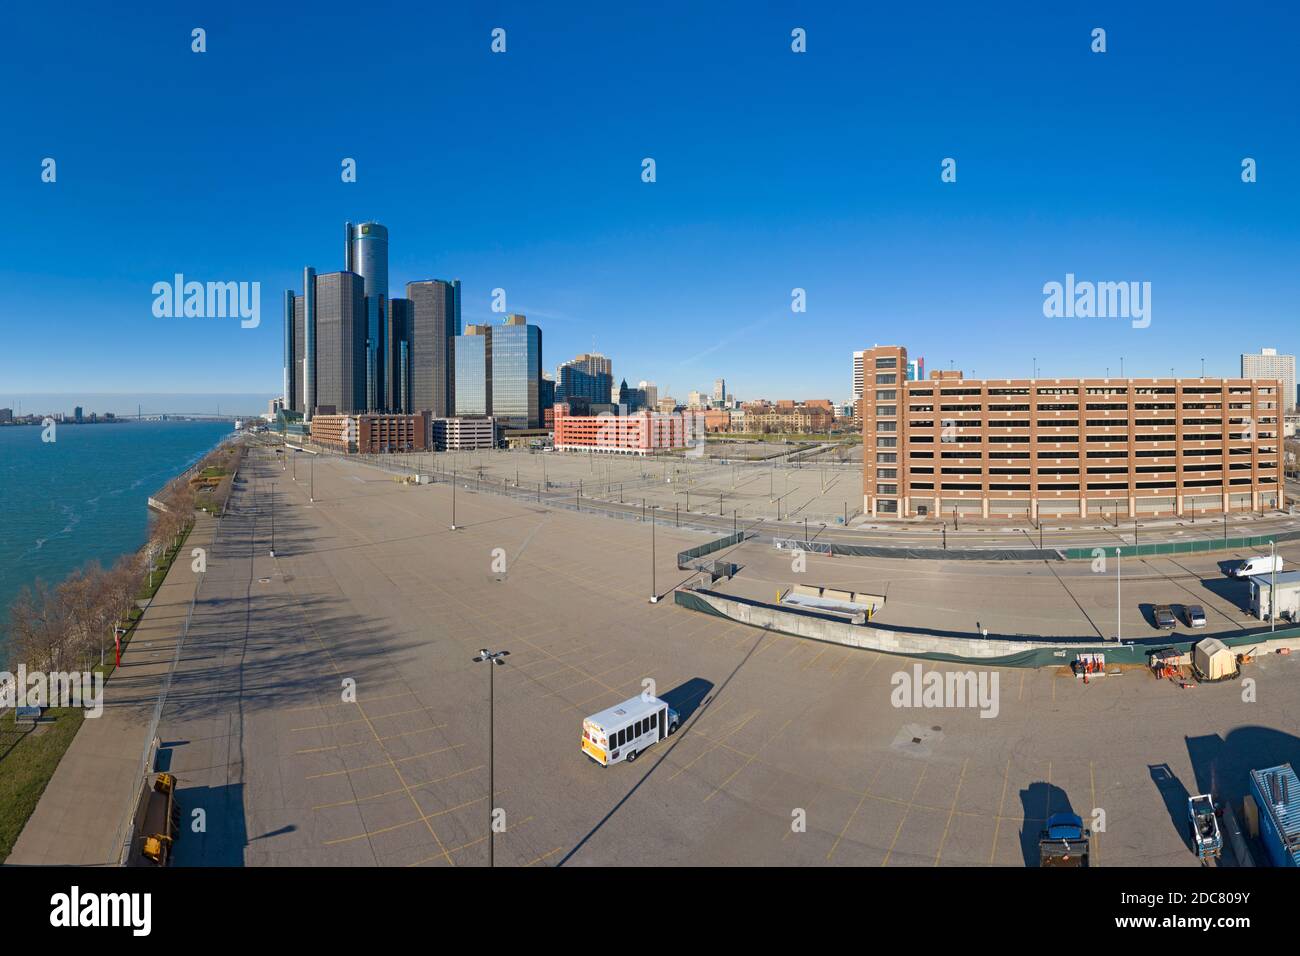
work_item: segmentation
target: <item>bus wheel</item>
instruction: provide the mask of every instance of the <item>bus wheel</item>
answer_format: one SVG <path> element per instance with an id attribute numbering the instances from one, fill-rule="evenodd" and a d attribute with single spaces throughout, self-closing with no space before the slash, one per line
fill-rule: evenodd
<path id="1" fill-rule="evenodd" d="M 627 753 L 625 760 L 630 763 L 635 761 L 637 757 L 637 752 L 634 750 L 632 750 Z"/>
<path id="2" fill-rule="evenodd" d="M 678 728 L 678 724 L 675 722 L 671 723 L 668 729 L 668 733 L 671 737 L 676 732 Z"/>

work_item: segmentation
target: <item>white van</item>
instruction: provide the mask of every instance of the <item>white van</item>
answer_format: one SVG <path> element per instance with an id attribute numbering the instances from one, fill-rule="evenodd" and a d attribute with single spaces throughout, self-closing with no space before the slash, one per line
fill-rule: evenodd
<path id="1" fill-rule="evenodd" d="M 1245 578 L 1260 574 L 1268 574 L 1274 571 L 1281 572 L 1283 568 L 1283 561 L 1280 555 L 1269 556 L 1265 555 L 1252 557 L 1243 561 L 1229 572 L 1233 576 L 1239 578 Z"/>
<path id="2" fill-rule="evenodd" d="M 581 748 L 586 755 L 603 766 L 625 760 L 632 763 L 645 748 L 677 731 L 680 719 L 678 713 L 661 700 L 650 695 L 642 695 L 592 715 L 583 721 Z"/>

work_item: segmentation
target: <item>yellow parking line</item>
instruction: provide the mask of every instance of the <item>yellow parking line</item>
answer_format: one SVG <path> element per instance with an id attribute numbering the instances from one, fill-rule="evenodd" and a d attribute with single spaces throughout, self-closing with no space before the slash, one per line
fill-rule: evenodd
<path id="1" fill-rule="evenodd" d="M 382 798 L 405 792 L 404 788 L 397 788 L 392 790 L 328 804 L 317 805 L 310 808 L 314 811 L 358 804 L 363 802 Z M 455 778 L 482 769 L 484 765 L 479 765 L 439 778 L 410 785 L 410 789 L 413 790 Z"/>
<path id="2" fill-rule="evenodd" d="M 309 775 L 304 779 L 310 780 L 364 771 L 381 767 L 391 767 L 395 764 L 446 752 L 464 747 L 467 744 L 459 744 L 401 758 L 390 758 L 385 761 L 355 768 L 349 768 L 317 774 Z"/>
<path id="3" fill-rule="evenodd" d="M 736 726 L 721 737 L 710 747 L 704 750 L 689 762 L 681 767 L 668 779 L 671 781 L 687 770 L 702 758 L 716 749 L 729 737 L 733 735 L 745 726 L 757 715 L 759 711 L 754 711 L 740 721 Z"/>
<path id="4" fill-rule="evenodd" d="M 419 733 L 424 733 L 446 728 L 448 724 L 436 724 L 429 727 L 403 732 L 398 734 L 388 735 L 371 739 L 336 745 L 294 751 L 293 755 L 299 755 L 336 750 L 376 743 L 376 742 L 394 739 Z"/>
<path id="5" fill-rule="evenodd" d="M 390 714 L 378 715 L 337 722 L 333 722 L 290 729 L 290 732 L 298 732 L 310 730 L 344 726 L 357 723 L 370 723 L 374 720 L 420 712 L 424 712 L 428 709 L 424 707 L 420 707 L 397 712 Z"/>
<path id="6" fill-rule="evenodd" d="M 536 858 L 523 866 L 530 867 L 550 857 L 559 852 L 564 848 L 558 847 Z"/>
<path id="7" fill-rule="evenodd" d="M 915 800 L 917 794 L 928 770 L 928 764 L 923 769 L 912 794 L 912 799 L 899 822 L 894 837 L 886 854 L 881 864 L 882 867 L 887 866 L 888 862 L 901 831 L 909 815 Z"/>
<path id="8" fill-rule="evenodd" d="M 951 824 L 953 817 L 955 814 L 969 759 L 967 758 L 963 763 L 959 780 L 954 796 L 951 810 L 941 838 L 934 865 L 939 866 L 942 853 Z"/>
<path id="9" fill-rule="evenodd" d="M 744 764 L 735 770 L 703 800 L 707 803 L 715 795 L 726 787 L 738 774 L 749 766 L 766 745 L 780 736 L 794 719 L 793 717 L 786 721 L 778 731 L 760 745 Z"/>
<path id="10" fill-rule="evenodd" d="M 998 838 L 1009 778 L 1009 770 L 1011 759 L 1009 756 L 1004 773 L 1004 783 L 998 809 L 990 854 L 989 862 L 991 866 L 995 859 Z"/>
<path id="11" fill-rule="evenodd" d="M 487 840 L 488 836 L 482 836 L 473 840 L 455 847 L 448 848 L 447 852 L 452 853 L 460 851 L 479 844 Z M 436 854 L 434 855 L 406 865 L 409 867 L 417 866 L 438 858 L 443 854 Z M 511 825 L 506 831 L 507 835 L 511 829 L 517 828 L 522 826 L 534 818 L 530 816 L 519 822 Z"/>
<path id="12" fill-rule="evenodd" d="M 414 695 L 414 691 L 407 690 L 398 693 L 376 697 L 368 697 L 354 701 L 340 702 L 328 704 L 315 704 L 285 709 L 282 713 L 291 713 L 308 710 L 325 709 L 347 706 L 354 706 L 361 703 L 371 703 L 403 696 Z"/>

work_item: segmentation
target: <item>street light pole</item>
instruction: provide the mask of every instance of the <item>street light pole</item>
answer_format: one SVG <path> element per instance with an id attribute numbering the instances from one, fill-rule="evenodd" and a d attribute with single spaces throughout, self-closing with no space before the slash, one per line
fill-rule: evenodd
<path id="1" fill-rule="evenodd" d="M 454 467 L 453 469 L 451 480 L 452 493 L 451 510 L 451 523 L 450 530 L 454 531 L 458 529 L 456 523 L 456 486 L 457 482 Z"/>
<path id="2" fill-rule="evenodd" d="M 656 568 L 656 539 L 654 514 L 654 510 L 657 510 L 657 506 L 652 506 L 651 514 L 652 544 L 652 557 L 651 564 L 652 586 L 652 592 L 648 603 L 657 603 L 659 599 L 657 593 Z"/>
<path id="3" fill-rule="evenodd" d="M 1122 644 L 1122 627 L 1121 622 L 1122 600 L 1122 579 L 1121 560 L 1122 552 L 1120 547 L 1115 548 L 1117 571 L 1117 643 Z"/>
<path id="4" fill-rule="evenodd" d="M 495 813 L 494 800 L 495 796 L 494 779 L 494 683 L 492 666 L 489 666 L 489 788 L 488 811 L 489 839 L 489 868 L 494 867 L 494 857 Z M 510 651 L 499 651 L 494 653 L 482 648 L 478 657 L 473 658 L 473 662 L 486 662 L 500 666 L 505 666 L 502 658 L 509 655 Z"/>
<path id="5" fill-rule="evenodd" d="M 1270 540 L 1271 572 L 1269 603 L 1270 632 L 1275 631 L 1276 613 L 1276 561 L 1275 540 Z"/>
<path id="6" fill-rule="evenodd" d="M 270 484 L 271 520 L 271 536 L 270 557 L 275 558 L 274 526 L 274 499 L 275 489 L 274 482 Z"/>

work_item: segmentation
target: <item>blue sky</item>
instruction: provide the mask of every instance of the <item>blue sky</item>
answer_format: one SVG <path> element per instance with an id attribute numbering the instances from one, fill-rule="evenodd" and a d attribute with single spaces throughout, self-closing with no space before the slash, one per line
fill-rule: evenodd
<path id="1" fill-rule="evenodd" d="M 16 6 L 0 39 L 0 80 L 10 95 L 0 116 L 0 205 L 6 219 L 0 266 L 0 405 L 12 394 L 128 391 L 274 394 L 280 385 L 282 290 L 301 287 L 301 268 L 340 269 L 342 222 L 376 218 L 391 229 L 390 288 L 428 277 L 463 279 L 465 322 L 489 321 L 492 288 L 543 327 L 545 368 L 593 347 L 613 357 L 616 378 L 652 379 L 679 397 L 724 375 L 737 397 L 848 397 L 852 349 L 899 341 L 934 368 L 954 365 L 983 377 L 1029 374 L 1035 356 L 1042 375 L 1117 373 L 1121 355 L 1129 374 L 1237 373 L 1238 353 L 1268 345 L 1295 352 L 1300 241 L 1300 67 L 1293 53 L 1300 17 L 1294 6 L 1164 3 L 926 4 L 907 11 L 842 4 L 421 4 L 320 2 L 296 16 L 267 3 Z M 262 326 L 250 330 L 229 319 L 155 319 L 150 287 L 178 272 L 197 280 L 261 282 Z M 1044 319 L 1042 286 L 1069 273 L 1088 280 L 1152 282 L 1152 325 L 1136 330 L 1124 319 Z M 190 52 L 190 29 L 206 28 L 208 53 Z M 791 28 L 807 29 L 808 53 L 790 52 Z M 1241 183 L 1242 157 L 1257 159 L 1259 182 Z M 1107 29 L 1107 53 L 1089 52 L 1092 28 Z M 791 288 L 807 289 L 807 313 L 790 312 Z M 340 182 L 342 158 L 358 160 L 358 182 Z M 507 53 L 489 52 L 492 28 L 507 30 Z M 944 157 L 957 159 L 957 183 L 939 181 Z M 58 161 L 56 184 L 39 181 L 45 156 Z M 642 158 L 656 159 L 658 182 L 640 182 Z"/>

